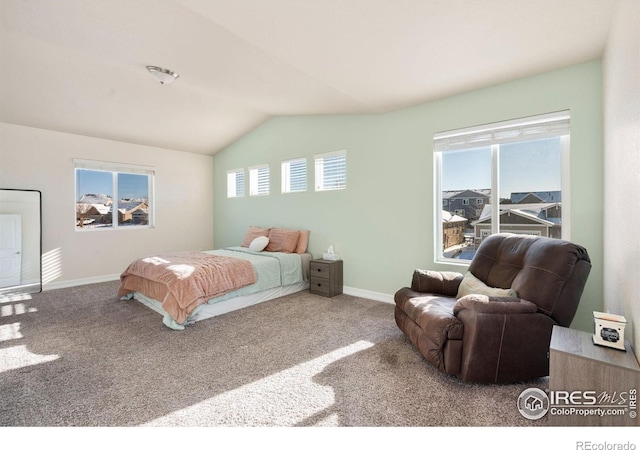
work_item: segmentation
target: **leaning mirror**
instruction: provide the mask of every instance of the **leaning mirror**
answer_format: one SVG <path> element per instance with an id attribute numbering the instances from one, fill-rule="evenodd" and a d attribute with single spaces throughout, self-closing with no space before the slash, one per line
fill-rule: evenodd
<path id="1" fill-rule="evenodd" d="M 19 292 L 24 293 L 33 293 L 42 292 L 41 242 L 41 192 L 36 190 L 0 189 L 0 294 Z"/>

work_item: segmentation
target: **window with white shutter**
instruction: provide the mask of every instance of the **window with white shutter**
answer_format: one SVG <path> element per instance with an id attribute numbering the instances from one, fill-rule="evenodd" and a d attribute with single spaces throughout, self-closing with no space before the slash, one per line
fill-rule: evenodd
<path id="1" fill-rule="evenodd" d="M 346 189 L 346 150 L 321 154 L 314 156 L 315 166 L 315 191 L 324 191 Z"/>
<path id="2" fill-rule="evenodd" d="M 250 196 L 258 196 L 269 195 L 269 191 L 270 175 L 269 167 L 266 163 L 265 165 L 254 166 L 249 168 L 250 188 Z"/>
<path id="3" fill-rule="evenodd" d="M 281 170 L 282 184 L 282 193 L 306 192 L 307 188 L 307 162 L 306 158 L 299 158 L 282 162 Z"/>
<path id="4" fill-rule="evenodd" d="M 244 169 L 236 169 L 227 171 L 227 198 L 235 198 L 244 197 L 245 187 L 245 174 Z"/>

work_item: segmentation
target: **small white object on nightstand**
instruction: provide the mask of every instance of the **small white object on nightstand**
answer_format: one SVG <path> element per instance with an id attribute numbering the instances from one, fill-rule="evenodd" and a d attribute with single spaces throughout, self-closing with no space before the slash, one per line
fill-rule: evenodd
<path id="1" fill-rule="evenodd" d="M 624 335 L 624 331 L 627 321 L 624 316 L 594 311 L 593 313 L 594 317 L 595 331 L 593 337 L 594 344 L 610 347 L 625 351 Z"/>
<path id="2" fill-rule="evenodd" d="M 339 254 L 335 253 L 334 250 L 333 245 L 330 245 L 327 250 L 327 251 L 323 253 L 323 259 L 326 260 L 335 261 L 340 260 L 340 258 Z"/>

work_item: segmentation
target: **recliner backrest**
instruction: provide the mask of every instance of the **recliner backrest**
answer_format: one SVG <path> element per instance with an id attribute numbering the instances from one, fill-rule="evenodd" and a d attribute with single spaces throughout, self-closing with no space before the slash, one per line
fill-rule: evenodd
<path id="1" fill-rule="evenodd" d="M 479 247 L 468 269 L 488 286 L 514 289 L 520 298 L 533 302 L 538 306 L 538 311 L 550 315 L 560 326 L 569 326 L 576 312 L 591 266 L 589 257 L 585 248 L 565 240 L 534 236 L 501 233 L 488 236 Z"/>

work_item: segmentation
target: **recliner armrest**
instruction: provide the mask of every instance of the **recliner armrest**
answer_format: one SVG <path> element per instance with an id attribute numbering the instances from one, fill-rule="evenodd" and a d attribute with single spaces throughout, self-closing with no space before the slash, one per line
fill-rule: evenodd
<path id="1" fill-rule="evenodd" d="M 554 322 L 550 317 L 539 311 L 534 303 L 523 299 L 511 297 L 493 297 L 476 294 L 470 294 L 457 300 L 453 307 L 453 315 L 461 321 L 464 327 L 463 345 L 460 369 L 460 377 L 466 381 L 492 382 L 501 383 L 535 378 L 548 375 L 549 362 L 547 356 L 551 332 Z"/>
<path id="2" fill-rule="evenodd" d="M 454 316 L 463 310 L 470 310 L 478 313 L 491 314 L 509 314 L 532 313 L 537 312 L 537 306 L 533 303 L 523 299 L 512 297 L 491 297 L 479 294 L 469 294 L 458 299 L 453 309 Z"/>
<path id="3" fill-rule="evenodd" d="M 463 274 L 455 272 L 422 270 L 423 269 L 415 269 L 412 278 L 411 289 L 417 292 L 424 293 L 430 293 L 454 297 L 456 296 L 459 286 L 463 278 Z"/>

